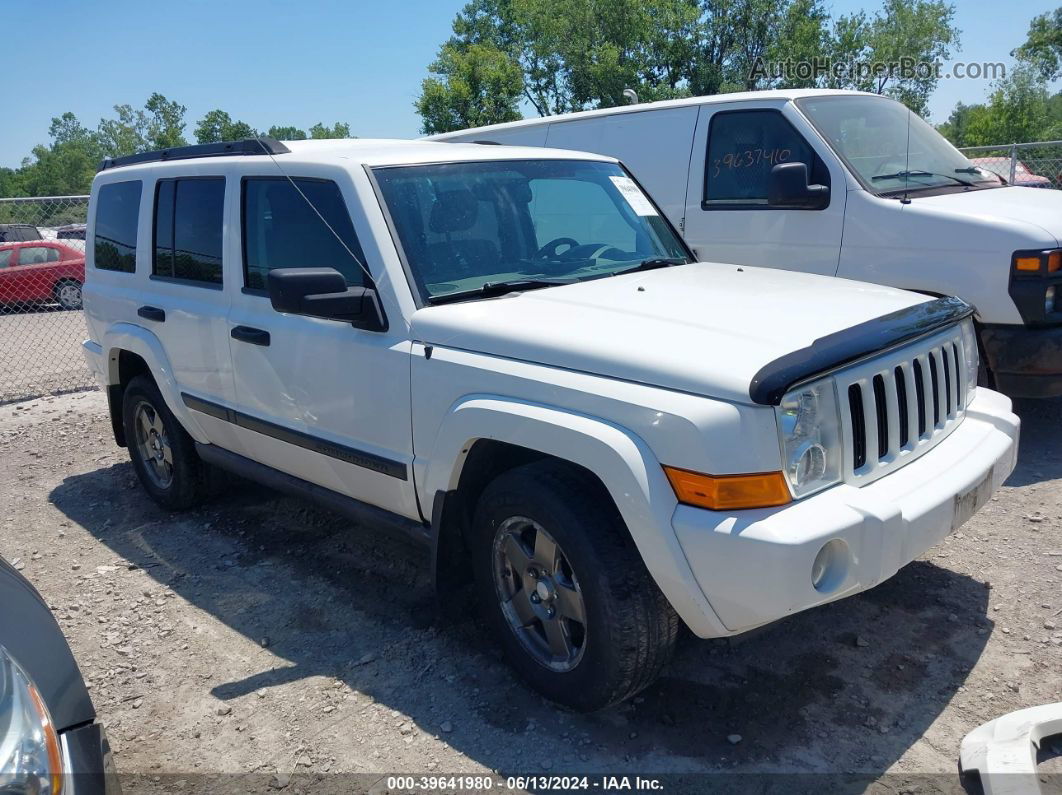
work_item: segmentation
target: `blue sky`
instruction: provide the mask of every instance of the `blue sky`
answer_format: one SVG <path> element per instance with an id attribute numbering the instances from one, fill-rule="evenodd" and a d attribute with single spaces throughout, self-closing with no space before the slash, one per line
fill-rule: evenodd
<path id="1" fill-rule="evenodd" d="M 260 129 L 275 123 L 307 127 L 316 122 L 349 121 L 353 133 L 362 137 L 414 137 L 420 126 L 412 104 L 438 46 L 449 34 L 451 20 L 465 0 L 399 0 L 394 2 L 223 0 L 164 3 L 124 0 L 51 0 L 44 15 L 40 1 L 4 0 L 4 30 L 9 33 L 40 31 L 39 47 L 9 47 L 7 71 L 12 98 L 0 141 L 0 165 L 16 166 L 35 144 L 45 142 L 50 118 L 70 109 L 90 127 L 120 102 L 140 106 L 154 90 L 188 106 L 189 136 L 196 120 L 216 106 Z M 955 60 L 1010 62 L 1009 51 L 1023 41 L 1030 18 L 1053 8 L 1050 3 L 1015 0 L 1003 5 L 985 0 L 955 0 L 963 45 Z M 943 121 L 956 101 L 979 102 L 988 91 L 986 80 L 942 80 L 931 102 L 932 121 Z M 848 13 L 865 5 L 851 0 L 826 0 L 834 14 Z"/>

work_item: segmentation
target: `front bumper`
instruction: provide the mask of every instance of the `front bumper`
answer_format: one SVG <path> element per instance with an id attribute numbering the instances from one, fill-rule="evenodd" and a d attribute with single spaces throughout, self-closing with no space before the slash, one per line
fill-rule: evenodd
<path id="1" fill-rule="evenodd" d="M 986 326 L 981 328 L 981 338 L 986 364 L 994 374 L 997 388 L 1009 395 L 1016 397 L 1053 397 L 1062 396 L 1062 326 L 1050 327 L 1031 327 L 1012 325 Z"/>
<path id="2" fill-rule="evenodd" d="M 909 464 L 859 489 L 845 483 L 780 508 L 750 510 L 727 514 L 680 505 L 673 514 L 672 525 L 700 588 L 729 633 L 743 632 L 787 615 L 866 590 L 893 575 L 968 519 L 1008 477 L 1016 463 L 1019 420 L 1011 411 L 1008 397 L 981 388 L 959 427 L 930 451 Z M 821 549 L 830 542 L 831 572 L 819 582 L 820 591 L 812 583 L 812 569 Z M 719 634 L 707 627 L 690 626 L 702 638 Z"/>
<path id="3" fill-rule="evenodd" d="M 113 763 L 110 748 L 103 726 L 98 721 L 62 732 L 59 736 L 65 774 L 62 789 L 63 795 L 121 795 L 121 789 Z"/>

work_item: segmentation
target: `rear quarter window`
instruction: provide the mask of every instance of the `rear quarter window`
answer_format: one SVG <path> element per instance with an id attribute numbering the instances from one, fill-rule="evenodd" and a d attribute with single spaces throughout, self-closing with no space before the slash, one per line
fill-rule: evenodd
<path id="1" fill-rule="evenodd" d="M 94 262 L 97 269 L 133 273 L 136 266 L 137 231 L 142 185 L 141 180 L 104 184 L 99 189 L 96 207 L 94 241 Z"/>

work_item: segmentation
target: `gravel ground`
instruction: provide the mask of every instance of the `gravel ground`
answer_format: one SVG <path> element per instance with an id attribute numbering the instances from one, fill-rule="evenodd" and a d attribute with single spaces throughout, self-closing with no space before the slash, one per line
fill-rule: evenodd
<path id="1" fill-rule="evenodd" d="M 114 446 L 101 393 L 89 392 L 24 402 L 0 408 L 0 552 L 28 576 L 49 601 L 75 652 L 110 736 L 127 791 L 168 790 L 226 772 L 247 792 L 279 787 L 299 792 L 330 781 L 363 790 L 387 773 L 611 774 L 752 773 L 860 774 L 884 791 L 955 789 L 957 752 L 963 736 L 982 722 L 1019 708 L 1062 699 L 1062 401 L 1019 403 L 1024 425 L 1020 466 L 1005 488 L 963 528 L 884 584 L 865 594 L 800 614 L 736 641 L 685 640 L 662 680 L 632 702 L 589 717 L 553 708 L 515 681 L 473 617 L 434 621 L 424 563 L 408 549 L 299 501 L 235 482 L 214 503 L 193 512 L 173 515 L 154 506 L 140 489 L 124 451 Z M 1062 772 L 1062 738 L 1043 755 L 1042 771 Z"/>

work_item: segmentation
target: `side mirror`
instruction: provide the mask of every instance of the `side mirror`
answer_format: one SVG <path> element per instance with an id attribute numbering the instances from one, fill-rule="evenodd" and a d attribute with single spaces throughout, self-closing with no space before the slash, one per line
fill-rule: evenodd
<path id="1" fill-rule="evenodd" d="M 358 327 L 377 331 L 386 329 L 387 324 L 375 289 L 366 287 L 348 287 L 343 276 L 334 268 L 284 268 L 270 271 L 268 275 L 268 293 L 274 310 L 286 313 L 349 322 Z"/>
<path id="2" fill-rule="evenodd" d="M 830 189 L 825 185 L 810 185 L 807 165 L 801 162 L 791 162 L 776 165 L 771 169 L 768 186 L 768 202 L 771 207 L 795 209 L 822 209 L 829 205 Z"/>

